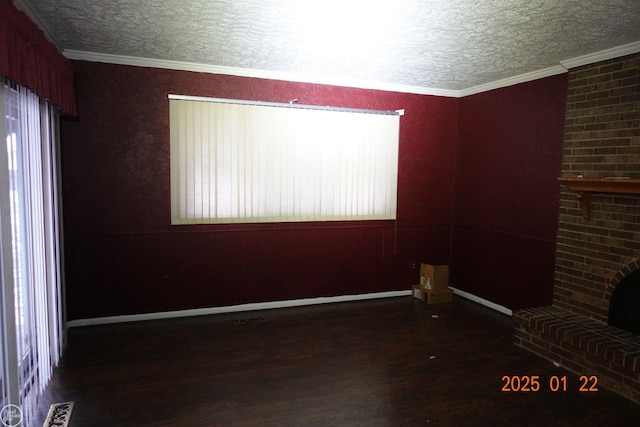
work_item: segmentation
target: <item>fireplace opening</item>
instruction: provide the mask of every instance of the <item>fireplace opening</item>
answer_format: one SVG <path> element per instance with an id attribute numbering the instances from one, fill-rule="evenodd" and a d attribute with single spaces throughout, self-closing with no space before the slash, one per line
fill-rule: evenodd
<path id="1" fill-rule="evenodd" d="M 608 324 L 633 333 L 640 334 L 640 269 L 638 269 L 628 275 L 618 283 L 612 295 L 610 302 L 608 320 Z"/>

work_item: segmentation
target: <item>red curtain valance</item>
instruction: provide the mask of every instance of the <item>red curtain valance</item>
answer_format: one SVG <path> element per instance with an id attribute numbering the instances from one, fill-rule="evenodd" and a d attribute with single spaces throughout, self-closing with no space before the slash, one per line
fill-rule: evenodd
<path id="1" fill-rule="evenodd" d="M 0 0 L 0 74 L 4 75 L 16 83 L 27 88 L 60 108 L 63 113 L 76 115 L 76 103 L 73 82 L 73 72 L 71 64 L 44 35 L 37 25 L 32 22 L 28 16 L 16 8 L 11 0 Z"/>

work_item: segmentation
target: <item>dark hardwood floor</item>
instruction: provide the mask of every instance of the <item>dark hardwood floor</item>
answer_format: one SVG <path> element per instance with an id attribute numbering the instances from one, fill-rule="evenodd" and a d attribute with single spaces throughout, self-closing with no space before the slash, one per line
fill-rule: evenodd
<path id="1" fill-rule="evenodd" d="M 76 401 L 71 427 L 102 426 L 556 426 L 640 426 L 640 406 L 601 388 L 596 392 L 580 392 L 578 377 L 512 345 L 513 325 L 509 317 L 457 297 L 453 303 L 429 306 L 409 297 L 389 299 L 104 326 L 71 329 L 68 348 L 40 404 L 41 426 L 50 403 Z M 534 376 L 539 376 L 540 391 L 505 392 L 503 376 Z M 551 392 L 549 383 L 552 377 L 567 377 L 567 391 Z"/>

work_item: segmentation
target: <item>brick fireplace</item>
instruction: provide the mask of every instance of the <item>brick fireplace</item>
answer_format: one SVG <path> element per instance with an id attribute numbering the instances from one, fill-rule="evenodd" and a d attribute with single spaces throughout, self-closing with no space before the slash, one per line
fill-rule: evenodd
<path id="1" fill-rule="evenodd" d="M 615 287 L 610 299 L 608 318 L 608 324 L 634 333 L 640 335 L 640 266 L 640 262 L 634 262 L 633 266 L 629 267 L 630 273 L 621 273 L 622 278 Z"/>
<path id="2" fill-rule="evenodd" d="M 602 385 L 640 404 L 640 335 L 608 324 L 611 298 L 618 284 L 640 267 L 640 195 L 625 192 L 596 192 L 585 194 L 563 186 L 561 190 L 557 242 L 553 306 L 521 310 L 513 315 L 516 322 L 515 343 L 520 346 L 580 374 L 597 376 Z M 640 179 L 640 53 L 570 69 L 566 113 L 562 177 L 590 179 L 619 178 Z"/>

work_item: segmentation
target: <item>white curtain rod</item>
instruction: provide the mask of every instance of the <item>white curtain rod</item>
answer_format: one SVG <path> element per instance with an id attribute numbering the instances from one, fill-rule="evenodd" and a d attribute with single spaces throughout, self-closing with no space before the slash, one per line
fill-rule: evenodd
<path id="1" fill-rule="evenodd" d="M 217 98 L 182 95 L 170 94 L 167 97 L 170 99 L 196 101 L 203 102 L 211 102 L 246 105 L 265 106 L 285 108 L 294 108 L 318 110 L 334 111 L 369 114 L 392 115 L 404 116 L 404 109 L 392 111 L 386 110 L 377 110 L 359 109 L 338 107 L 297 104 L 295 99 L 287 103 L 266 102 L 260 101 L 244 100 Z"/>

